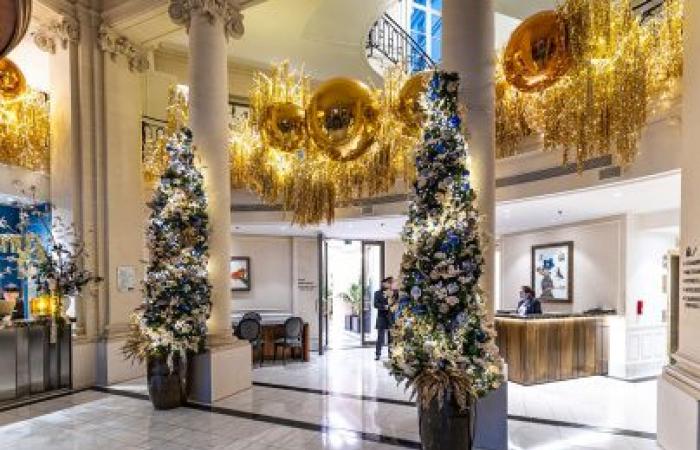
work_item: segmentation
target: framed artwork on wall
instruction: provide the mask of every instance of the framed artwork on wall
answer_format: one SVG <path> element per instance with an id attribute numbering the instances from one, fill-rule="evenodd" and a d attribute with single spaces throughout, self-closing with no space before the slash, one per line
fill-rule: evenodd
<path id="1" fill-rule="evenodd" d="M 250 263 L 250 257 L 232 257 L 230 263 L 231 291 L 251 291 Z"/>
<path id="2" fill-rule="evenodd" d="M 532 246 L 531 282 L 536 296 L 541 302 L 554 303 L 569 303 L 573 301 L 574 264 L 573 241 Z"/>

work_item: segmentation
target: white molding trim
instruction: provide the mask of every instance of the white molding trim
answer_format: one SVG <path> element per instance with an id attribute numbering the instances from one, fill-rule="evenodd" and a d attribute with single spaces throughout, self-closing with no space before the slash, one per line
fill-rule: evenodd
<path id="1" fill-rule="evenodd" d="M 63 50 L 66 50 L 71 43 L 78 43 L 80 38 L 80 24 L 77 18 L 67 14 L 62 16 L 60 20 L 53 20 L 46 24 L 40 26 L 32 33 L 32 37 L 35 44 L 41 50 L 55 55 L 58 43 Z"/>
<path id="2" fill-rule="evenodd" d="M 239 0 L 171 0 L 168 10 L 169 15 L 174 23 L 185 26 L 188 31 L 192 15 L 196 13 L 203 15 L 212 24 L 219 19 L 223 23 L 224 32 L 227 39 L 231 38 L 238 39 L 242 37 L 244 33 L 243 16 L 241 12 L 241 5 Z"/>
<path id="3" fill-rule="evenodd" d="M 104 23 L 99 26 L 97 37 L 97 42 L 100 49 L 110 55 L 113 62 L 120 55 L 125 57 L 132 72 L 137 72 L 142 73 L 148 70 L 151 65 L 146 51 L 138 46 L 127 38 L 116 33 L 108 26 Z"/>

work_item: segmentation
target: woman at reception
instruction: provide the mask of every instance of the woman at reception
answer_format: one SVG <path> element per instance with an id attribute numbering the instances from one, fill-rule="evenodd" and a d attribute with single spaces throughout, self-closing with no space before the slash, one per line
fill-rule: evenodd
<path id="1" fill-rule="evenodd" d="M 535 297 L 535 293 L 530 286 L 522 286 L 519 294 L 520 298 L 517 309 L 518 315 L 524 316 L 531 315 L 542 314 L 541 302 Z"/>

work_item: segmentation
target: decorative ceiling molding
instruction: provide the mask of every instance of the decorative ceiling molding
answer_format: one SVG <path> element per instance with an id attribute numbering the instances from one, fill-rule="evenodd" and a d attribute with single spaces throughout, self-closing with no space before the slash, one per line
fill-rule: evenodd
<path id="1" fill-rule="evenodd" d="M 41 25 L 32 33 L 32 37 L 35 44 L 41 50 L 53 54 L 56 52 L 57 44 L 63 49 L 67 49 L 69 44 L 79 42 L 80 36 L 80 25 L 77 19 L 70 15 L 63 15 L 60 20 L 53 20 L 46 24 Z"/>
<path id="2" fill-rule="evenodd" d="M 120 55 L 125 57 L 131 71 L 140 72 L 146 72 L 150 67 L 150 63 L 148 57 L 147 52 L 138 46 L 127 38 L 116 33 L 110 27 L 103 23 L 99 28 L 97 37 L 98 41 L 98 45 L 100 49 L 109 54 L 113 61 Z"/>
<path id="3" fill-rule="evenodd" d="M 219 19 L 224 25 L 224 31 L 227 39 L 231 38 L 238 39 L 242 37 L 244 33 L 243 17 L 240 2 L 235 0 L 171 0 L 168 12 L 174 23 L 184 26 L 189 30 L 191 19 L 193 14 L 202 14 L 212 24 Z"/>

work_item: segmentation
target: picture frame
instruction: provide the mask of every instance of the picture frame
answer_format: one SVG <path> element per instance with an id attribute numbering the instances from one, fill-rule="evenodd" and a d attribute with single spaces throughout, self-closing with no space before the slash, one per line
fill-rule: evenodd
<path id="1" fill-rule="evenodd" d="M 231 291 L 250 291 L 252 287 L 250 267 L 250 257 L 233 256 L 230 261 L 230 269 Z"/>
<path id="2" fill-rule="evenodd" d="M 574 270 L 574 241 L 567 241 L 531 246 L 531 283 L 537 299 L 544 303 L 560 303 L 564 304 L 573 302 Z"/>

